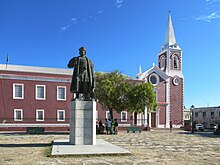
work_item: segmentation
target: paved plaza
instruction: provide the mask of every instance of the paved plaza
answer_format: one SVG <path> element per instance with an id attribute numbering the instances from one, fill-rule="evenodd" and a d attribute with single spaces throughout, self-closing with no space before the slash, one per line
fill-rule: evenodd
<path id="1" fill-rule="evenodd" d="M 4 133 L 0 132 L 0 164 L 37 164 L 41 165 L 45 164 L 49 165 L 64 164 L 81 164 L 85 165 L 96 164 L 104 165 L 119 164 L 175 164 L 215 164 L 220 164 L 220 136 L 209 132 L 197 132 L 194 134 L 180 130 L 176 130 L 171 133 L 167 130 L 151 130 L 150 132 L 132 133 L 126 133 L 125 131 L 121 131 L 118 135 L 97 135 L 97 139 L 102 139 L 127 150 L 131 152 L 131 155 L 110 155 L 106 156 L 102 155 L 98 156 L 74 156 L 52 157 L 47 156 L 50 152 L 52 140 L 59 139 L 69 139 L 69 134 L 54 134 L 50 133 L 41 135 L 30 135 L 23 133 Z"/>

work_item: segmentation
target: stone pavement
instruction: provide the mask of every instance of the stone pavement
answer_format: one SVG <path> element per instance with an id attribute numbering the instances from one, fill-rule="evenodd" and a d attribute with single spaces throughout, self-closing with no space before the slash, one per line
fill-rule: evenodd
<path id="1" fill-rule="evenodd" d="M 121 132 L 121 130 L 118 135 L 97 135 L 97 139 L 102 139 L 127 150 L 131 152 L 131 155 L 109 156 L 85 156 L 73 157 L 69 156 L 63 157 L 46 157 L 45 152 L 50 149 L 49 144 L 52 140 L 59 139 L 68 139 L 69 135 L 65 134 L 28 135 L 24 134 L 4 134 L 0 133 L 0 164 L 66 164 L 81 164 L 85 165 L 96 164 L 104 165 L 117 164 L 135 164 L 133 165 L 140 164 L 185 164 L 189 165 L 194 164 L 220 164 L 220 135 L 215 135 L 209 132 L 197 132 L 193 134 L 180 130 L 176 130 L 171 133 L 167 130 L 151 130 L 150 132 L 132 133 Z"/>

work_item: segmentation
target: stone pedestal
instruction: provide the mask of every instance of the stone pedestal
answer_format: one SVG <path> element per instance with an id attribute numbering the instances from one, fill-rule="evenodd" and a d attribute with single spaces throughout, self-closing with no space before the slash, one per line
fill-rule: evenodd
<path id="1" fill-rule="evenodd" d="M 75 145 L 95 145 L 96 143 L 96 102 L 94 101 L 84 101 L 74 100 L 76 101 L 71 101 L 70 121 L 70 144 Z"/>

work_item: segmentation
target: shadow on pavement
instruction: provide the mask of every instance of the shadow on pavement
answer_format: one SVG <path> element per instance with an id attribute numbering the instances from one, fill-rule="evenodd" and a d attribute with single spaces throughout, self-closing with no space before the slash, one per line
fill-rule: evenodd
<path id="1" fill-rule="evenodd" d="M 25 132 L 0 132 L 0 135 L 69 135 L 69 132 L 51 132 L 37 133 L 29 133 L 29 134 Z"/>
<path id="2" fill-rule="evenodd" d="M 211 138 L 220 138 L 220 135 L 213 134 L 213 132 L 193 132 L 195 133 L 189 132 L 178 132 L 178 134 L 191 135 L 199 136 Z"/>
<path id="3" fill-rule="evenodd" d="M 51 146 L 51 143 L 29 143 L 25 144 L 0 144 L 0 147 L 44 147 Z"/>

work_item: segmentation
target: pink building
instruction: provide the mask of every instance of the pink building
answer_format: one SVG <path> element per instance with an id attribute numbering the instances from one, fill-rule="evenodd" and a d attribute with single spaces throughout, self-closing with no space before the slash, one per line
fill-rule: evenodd
<path id="1" fill-rule="evenodd" d="M 10 65 L 0 64 L 0 96 L 1 100 L 0 105 L 0 121 L 1 125 L 0 130 L 26 130 L 27 127 L 44 127 L 48 131 L 56 130 L 65 131 L 69 129 L 70 103 L 72 96 L 70 92 L 70 87 L 72 76 L 72 70 L 66 69 L 51 68 L 37 67 L 28 66 Z M 123 112 L 120 114 L 114 113 L 114 117 L 120 119 L 119 121 L 124 127 L 127 124 L 131 124 L 131 121 L 126 119 L 130 118 L 130 116 L 127 112 Z M 97 121 L 101 119 L 104 124 L 105 119 L 109 115 L 107 111 L 97 102 Z"/>
<path id="2" fill-rule="evenodd" d="M 69 112 L 71 96 L 68 91 L 70 87 L 71 77 L 71 70 L 37 67 L 36 67 L 9 65 L 8 64 L 7 69 L 5 65 L 0 65 L 0 89 L 1 93 L 0 112 L 0 121 L 4 123 L 25 124 L 52 124 L 57 123 L 62 124 L 69 123 Z M 18 127 L 19 129 L 24 129 Z"/>

